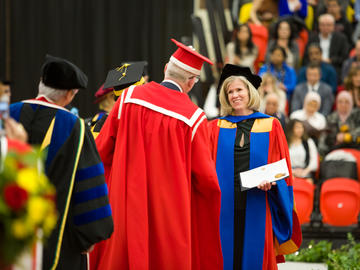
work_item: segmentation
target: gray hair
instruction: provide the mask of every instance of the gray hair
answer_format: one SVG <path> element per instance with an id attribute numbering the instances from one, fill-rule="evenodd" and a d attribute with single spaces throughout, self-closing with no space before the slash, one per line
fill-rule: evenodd
<path id="1" fill-rule="evenodd" d="M 328 20 L 332 22 L 334 25 L 336 21 L 335 20 L 334 16 L 330 14 L 326 13 L 321 15 L 318 18 L 318 22 L 320 23 L 321 21 Z"/>
<path id="2" fill-rule="evenodd" d="M 320 108 L 321 104 L 321 96 L 316 92 L 312 91 L 307 93 L 304 99 L 304 106 L 308 103 L 312 101 L 314 101 L 318 103 L 318 107 Z"/>
<path id="3" fill-rule="evenodd" d="M 169 60 L 165 73 L 165 77 L 171 79 L 177 80 L 184 83 L 192 76 L 197 76 L 181 68 L 175 64 L 170 61 Z"/>
<path id="4" fill-rule="evenodd" d="M 249 101 L 247 105 L 250 110 L 258 111 L 260 106 L 260 96 L 258 92 L 254 86 L 243 76 L 230 76 L 224 81 L 221 87 L 219 95 L 219 99 L 221 106 L 220 112 L 221 116 L 224 116 L 232 114 L 233 110 L 233 109 L 230 104 L 228 99 L 228 95 L 227 91 L 230 84 L 236 80 L 240 80 L 244 83 L 248 90 L 249 97 Z"/>
<path id="5" fill-rule="evenodd" d="M 56 102 L 61 99 L 61 98 L 67 94 L 67 91 L 62 90 L 53 88 L 50 87 L 45 85 L 41 80 L 39 83 L 38 90 L 38 94 L 39 96 L 42 95 L 54 102 Z"/>

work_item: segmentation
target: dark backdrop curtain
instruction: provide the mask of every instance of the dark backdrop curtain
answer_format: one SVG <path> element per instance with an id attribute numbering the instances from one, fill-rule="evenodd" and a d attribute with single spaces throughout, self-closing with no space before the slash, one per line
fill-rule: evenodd
<path id="1" fill-rule="evenodd" d="M 12 102 L 35 97 L 40 74 L 40 69 L 46 53 L 65 58 L 73 62 L 81 68 L 89 77 L 88 89 L 80 91 L 72 104 L 79 108 L 81 117 L 87 117 L 95 113 L 97 108 L 93 103 L 95 92 L 105 79 L 107 71 L 118 66 L 124 61 L 131 61 L 146 60 L 149 64 L 150 79 L 158 82 L 162 80 L 164 65 L 176 47 L 169 39 L 174 38 L 180 40 L 182 36 L 191 36 L 192 32 L 190 16 L 193 8 L 193 1 L 165 0 L 36 0 L 29 1 L 22 0 L 12 0 L 10 21 L 11 31 L 11 65 L 10 78 L 13 83 L 12 88 Z M 1 62 L 5 56 L 3 50 L 6 41 L 0 33 Z M 0 17 L 0 25 L 5 24 L 5 17 Z M 7 0 L 0 0 L 0 7 L 2 7 Z M 5 72 L 5 68 L 2 62 L 0 72 Z"/>

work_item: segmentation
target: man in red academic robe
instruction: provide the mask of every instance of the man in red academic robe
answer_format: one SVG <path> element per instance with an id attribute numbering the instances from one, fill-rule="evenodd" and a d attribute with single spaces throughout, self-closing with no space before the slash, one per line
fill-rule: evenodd
<path id="1" fill-rule="evenodd" d="M 165 80 L 160 84 L 153 82 L 140 86 L 132 86 L 125 90 L 115 105 L 96 140 L 99 153 L 104 164 L 114 222 L 114 232 L 111 238 L 97 246 L 91 256 L 91 270 L 130 269 L 170 269 L 174 270 L 197 269 L 222 269 L 223 265 L 219 232 L 220 192 L 214 165 L 211 158 L 208 145 L 207 120 L 203 111 L 193 104 L 187 94 L 198 80 L 203 62 L 212 62 L 191 48 L 172 40 L 178 47 L 165 68 Z M 126 76 L 126 72 L 120 71 L 119 78 Z"/>

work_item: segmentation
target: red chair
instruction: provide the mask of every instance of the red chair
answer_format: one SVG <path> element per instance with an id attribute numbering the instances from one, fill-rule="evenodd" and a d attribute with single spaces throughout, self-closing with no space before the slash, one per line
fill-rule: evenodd
<path id="1" fill-rule="evenodd" d="M 309 182 L 304 179 L 298 178 L 294 178 L 293 185 L 294 198 L 295 202 L 296 209 L 300 224 L 302 225 L 302 224 L 310 222 L 310 217 L 313 210 L 314 193 L 315 185 Z"/>
<path id="2" fill-rule="evenodd" d="M 325 181 L 322 185 L 320 193 L 320 211 L 322 215 L 322 221 L 323 223 L 335 226 L 347 226 L 358 223 L 358 217 L 360 209 L 360 185 L 358 181 L 352 179 L 346 178 L 333 178 Z"/>

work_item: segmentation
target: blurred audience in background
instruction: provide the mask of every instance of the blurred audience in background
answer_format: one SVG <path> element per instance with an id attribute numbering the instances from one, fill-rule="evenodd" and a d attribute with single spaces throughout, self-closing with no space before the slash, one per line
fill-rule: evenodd
<path id="1" fill-rule="evenodd" d="M 260 69 L 259 72 L 260 77 L 264 73 L 268 72 L 275 76 L 278 81 L 278 87 L 286 92 L 288 101 L 290 99 L 296 85 L 296 73 L 294 69 L 288 65 L 287 65 L 285 61 L 287 56 L 285 49 L 279 45 L 275 45 L 270 51 L 270 61 L 265 63 Z"/>
<path id="2" fill-rule="evenodd" d="M 345 89 L 351 93 L 353 100 L 353 106 L 356 107 L 360 107 L 360 66 L 356 66 L 352 68 L 351 68 L 349 72 L 347 77 L 345 77 L 344 82 Z"/>
<path id="3" fill-rule="evenodd" d="M 276 45 L 280 46 L 284 48 L 286 52 L 286 64 L 293 68 L 297 69 L 299 67 L 300 61 L 299 48 L 297 43 L 295 39 L 294 32 L 289 22 L 285 20 L 281 20 L 276 23 L 274 28 L 273 35 L 268 42 L 267 51 L 266 56 L 267 54 L 266 61 L 269 62 L 270 60 L 270 52 Z"/>
<path id="4" fill-rule="evenodd" d="M 294 177 L 303 178 L 313 183 L 313 176 L 318 168 L 318 151 L 316 146 L 313 140 L 307 136 L 304 126 L 302 121 L 295 119 L 289 121 L 286 127 L 286 136 L 289 148 L 289 151 L 293 173 Z"/>
<path id="5" fill-rule="evenodd" d="M 225 63 L 234 64 L 236 65 L 247 66 L 254 71 L 254 65 L 255 61 L 258 56 L 258 50 L 257 46 L 253 43 L 251 30 L 248 24 L 242 24 L 235 27 L 233 35 L 233 40 L 227 44 L 226 48 L 226 52 Z"/>
<path id="6" fill-rule="evenodd" d="M 347 91 L 341 91 L 338 95 L 336 99 L 336 110 L 330 114 L 327 118 L 327 131 L 323 135 L 320 141 L 319 149 L 324 156 L 329 152 L 335 149 L 342 148 L 359 148 L 360 144 L 360 108 L 353 108 L 353 99 L 351 93 Z"/>
<path id="7" fill-rule="evenodd" d="M 317 143 L 319 137 L 320 137 L 321 133 L 326 127 L 326 117 L 317 111 L 320 109 L 321 103 L 321 98 L 319 94 L 313 91 L 307 93 L 305 97 L 304 102 L 302 109 L 296 110 L 290 114 L 290 119 L 297 119 L 303 121 L 306 133 Z"/>
<path id="8" fill-rule="evenodd" d="M 276 94 L 278 101 L 278 111 L 284 114 L 286 113 L 286 103 L 287 103 L 285 91 L 279 88 L 277 79 L 270 73 L 264 73 L 262 76 L 262 82 L 258 90 L 260 95 L 261 100 L 260 103 L 260 110 L 264 111 L 265 105 L 265 99 L 268 94 L 272 93 Z"/>
<path id="9" fill-rule="evenodd" d="M 292 97 L 291 106 L 291 112 L 301 109 L 303 107 L 304 99 L 307 93 L 312 91 L 316 92 L 320 95 L 321 99 L 321 104 L 319 112 L 326 116 L 331 112 L 334 100 L 331 87 L 325 83 L 320 81 L 321 75 L 321 68 L 316 64 L 311 64 L 307 66 L 306 73 L 306 82 L 297 85 L 295 89 Z"/>

